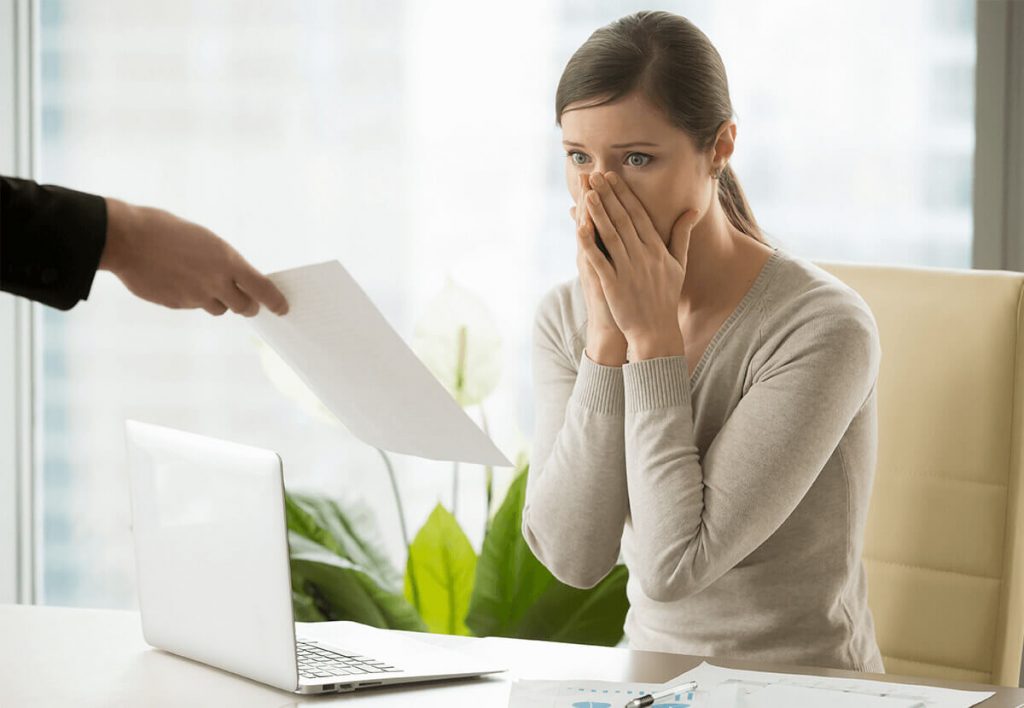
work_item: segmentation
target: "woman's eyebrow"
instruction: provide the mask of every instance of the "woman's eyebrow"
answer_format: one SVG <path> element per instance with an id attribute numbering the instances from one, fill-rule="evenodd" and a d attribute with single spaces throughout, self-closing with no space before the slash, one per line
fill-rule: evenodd
<path id="1" fill-rule="evenodd" d="M 659 147 L 656 143 L 638 141 L 633 142 L 611 145 L 610 148 L 623 148 L 637 146 Z M 582 148 L 585 145 L 570 141 L 563 141 L 563 145 L 565 145 Z"/>

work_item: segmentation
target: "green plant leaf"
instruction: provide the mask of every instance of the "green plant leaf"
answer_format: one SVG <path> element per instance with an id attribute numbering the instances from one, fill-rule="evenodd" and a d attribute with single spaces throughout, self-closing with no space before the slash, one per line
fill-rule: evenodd
<path id="1" fill-rule="evenodd" d="M 543 594 L 554 578 L 533 555 L 521 535 L 521 511 L 525 494 L 526 472 L 525 468 L 511 484 L 501 505 L 495 515 L 484 541 L 477 567 L 476 578 L 466 623 L 477 636 L 518 636 L 518 626 L 529 607 Z"/>
<path id="2" fill-rule="evenodd" d="M 310 596 L 301 591 L 293 589 L 292 596 L 294 620 L 298 622 L 319 622 L 327 619 L 320 611 L 316 605 L 315 600 Z"/>
<path id="3" fill-rule="evenodd" d="M 286 518 L 288 527 L 293 595 L 293 612 L 300 621 L 351 620 L 379 627 L 426 631 L 426 626 L 401 594 L 401 577 L 387 559 L 383 551 L 367 538 L 377 536 L 373 519 L 369 514 L 343 508 L 339 503 L 327 498 L 288 493 L 286 497 Z"/>
<path id="4" fill-rule="evenodd" d="M 350 559 L 359 569 L 374 578 L 383 588 L 398 594 L 402 586 L 402 576 L 390 562 L 379 541 L 380 535 L 370 511 L 349 504 L 345 509 L 336 500 L 306 494 L 290 493 L 286 495 L 286 516 L 289 529 L 300 535 L 317 543 L 342 557 Z"/>
<path id="5" fill-rule="evenodd" d="M 410 546 L 409 567 L 415 574 L 418 590 L 420 615 L 431 632 L 465 635 L 471 634 L 464 621 L 469 604 L 477 561 L 476 555 L 467 537 L 452 514 L 439 503 L 434 509 Z M 412 588 L 407 571 L 405 587 L 405 598 L 413 602 Z"/>
<path id="6" fill-rule="evenodd" d="M 303 594 L 320 599 L 318 604 L 314 598 L 313 603 L 325 618 L 331 620 L 350 620 L 378 627 L 387 628 L 426 631 L 426 627 L 414 609 L 402 595 L 382 588 L 378 582 L 351 560 L 342 557 L 316 542 L 292 532 L 289 536 L 293 587 L 298 586 Z"/>
<path id="7" fill-rule="evenodd" d="M 628 572 L 624 565 L 617 565 L 598 585 L 590 589 L 573 588 L 554 579 L 551 585 L 526 612 L 519 626 L 517 637 L 530 639 L 611 646 L 615 645 L 622 639 L 624 619 L 629 607 L 626 591 Z"/>
<path id="8" fill-rule="evenodd" d="M 558 581 L 535 557 L 522 536 L 522 513 L 528 470 L 524 469 L 513 482 L 486 535 L 477 568 L 476 579 L 465 624 L 478 636 L 500 636 L 615 645 L 622 637 L 624 620 L 628 605 L 625 593 L 626 569 L 619 565 L 594 588 L 583 590 L 570 587 Z"/>

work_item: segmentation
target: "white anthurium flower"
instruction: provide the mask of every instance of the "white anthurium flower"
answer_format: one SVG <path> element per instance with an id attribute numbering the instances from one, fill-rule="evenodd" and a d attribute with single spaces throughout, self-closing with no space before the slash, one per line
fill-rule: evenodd
<path id="1" fill-rule="evenodd" d="M 308 414 L 324 422 L 337 425 L 341 424 L 338 420 L 285 361 L 268 345 L 261 339 L 257 339 L 261 366 L 266 376 L 276 388 Z"/>
<path id="2" fill-rule="evenodd" d="M 501 372 L 501 341 L 493 318 L 483 301 L 471 291 L 457 285 L 449 277 L 440 293 L 429 303 L 415 330 L 413 348 L 424 363 L 451 393 L 462 407 L 480 404 L 497 387 Z"/>

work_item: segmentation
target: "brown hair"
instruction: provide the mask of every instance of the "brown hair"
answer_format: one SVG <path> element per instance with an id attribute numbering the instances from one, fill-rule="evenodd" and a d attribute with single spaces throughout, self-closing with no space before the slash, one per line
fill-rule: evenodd
<path id="1" fill-rule="evenodd" d="M 718 129 L 733 115 L 724 65 L 718 52 L 704 33 L 686 18 L 664 11 L 640 11 L 597 29 L 571 57 L 561 76 L 556 93 L 556 125 L 561 126 L 561 117 L 567 106 L 580 100 L 594 106 L 613 102 L 639 89 L 656 105 L 663 109 L 672 123 L 690 136 L 699 152 L 705 152 L 713 146 Z M 733 227 L 763 243 L 766 239 L 753 214 L 740 183 L 729 164 L 719 178 L 719 201 Z"/>

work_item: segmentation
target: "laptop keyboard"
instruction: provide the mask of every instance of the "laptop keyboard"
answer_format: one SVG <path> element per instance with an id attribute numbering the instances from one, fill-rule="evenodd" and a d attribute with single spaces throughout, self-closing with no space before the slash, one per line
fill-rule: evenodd
<path id="1" fill-rule="evenodd" d="M 364 656 L 346 652 L 342 653 L 330 650 L 316 644 L 297 641 L 299 676 L 310 679 L 340 677 L 369 674 L 400 672 L 401 670 L 387 663 Z"/>

